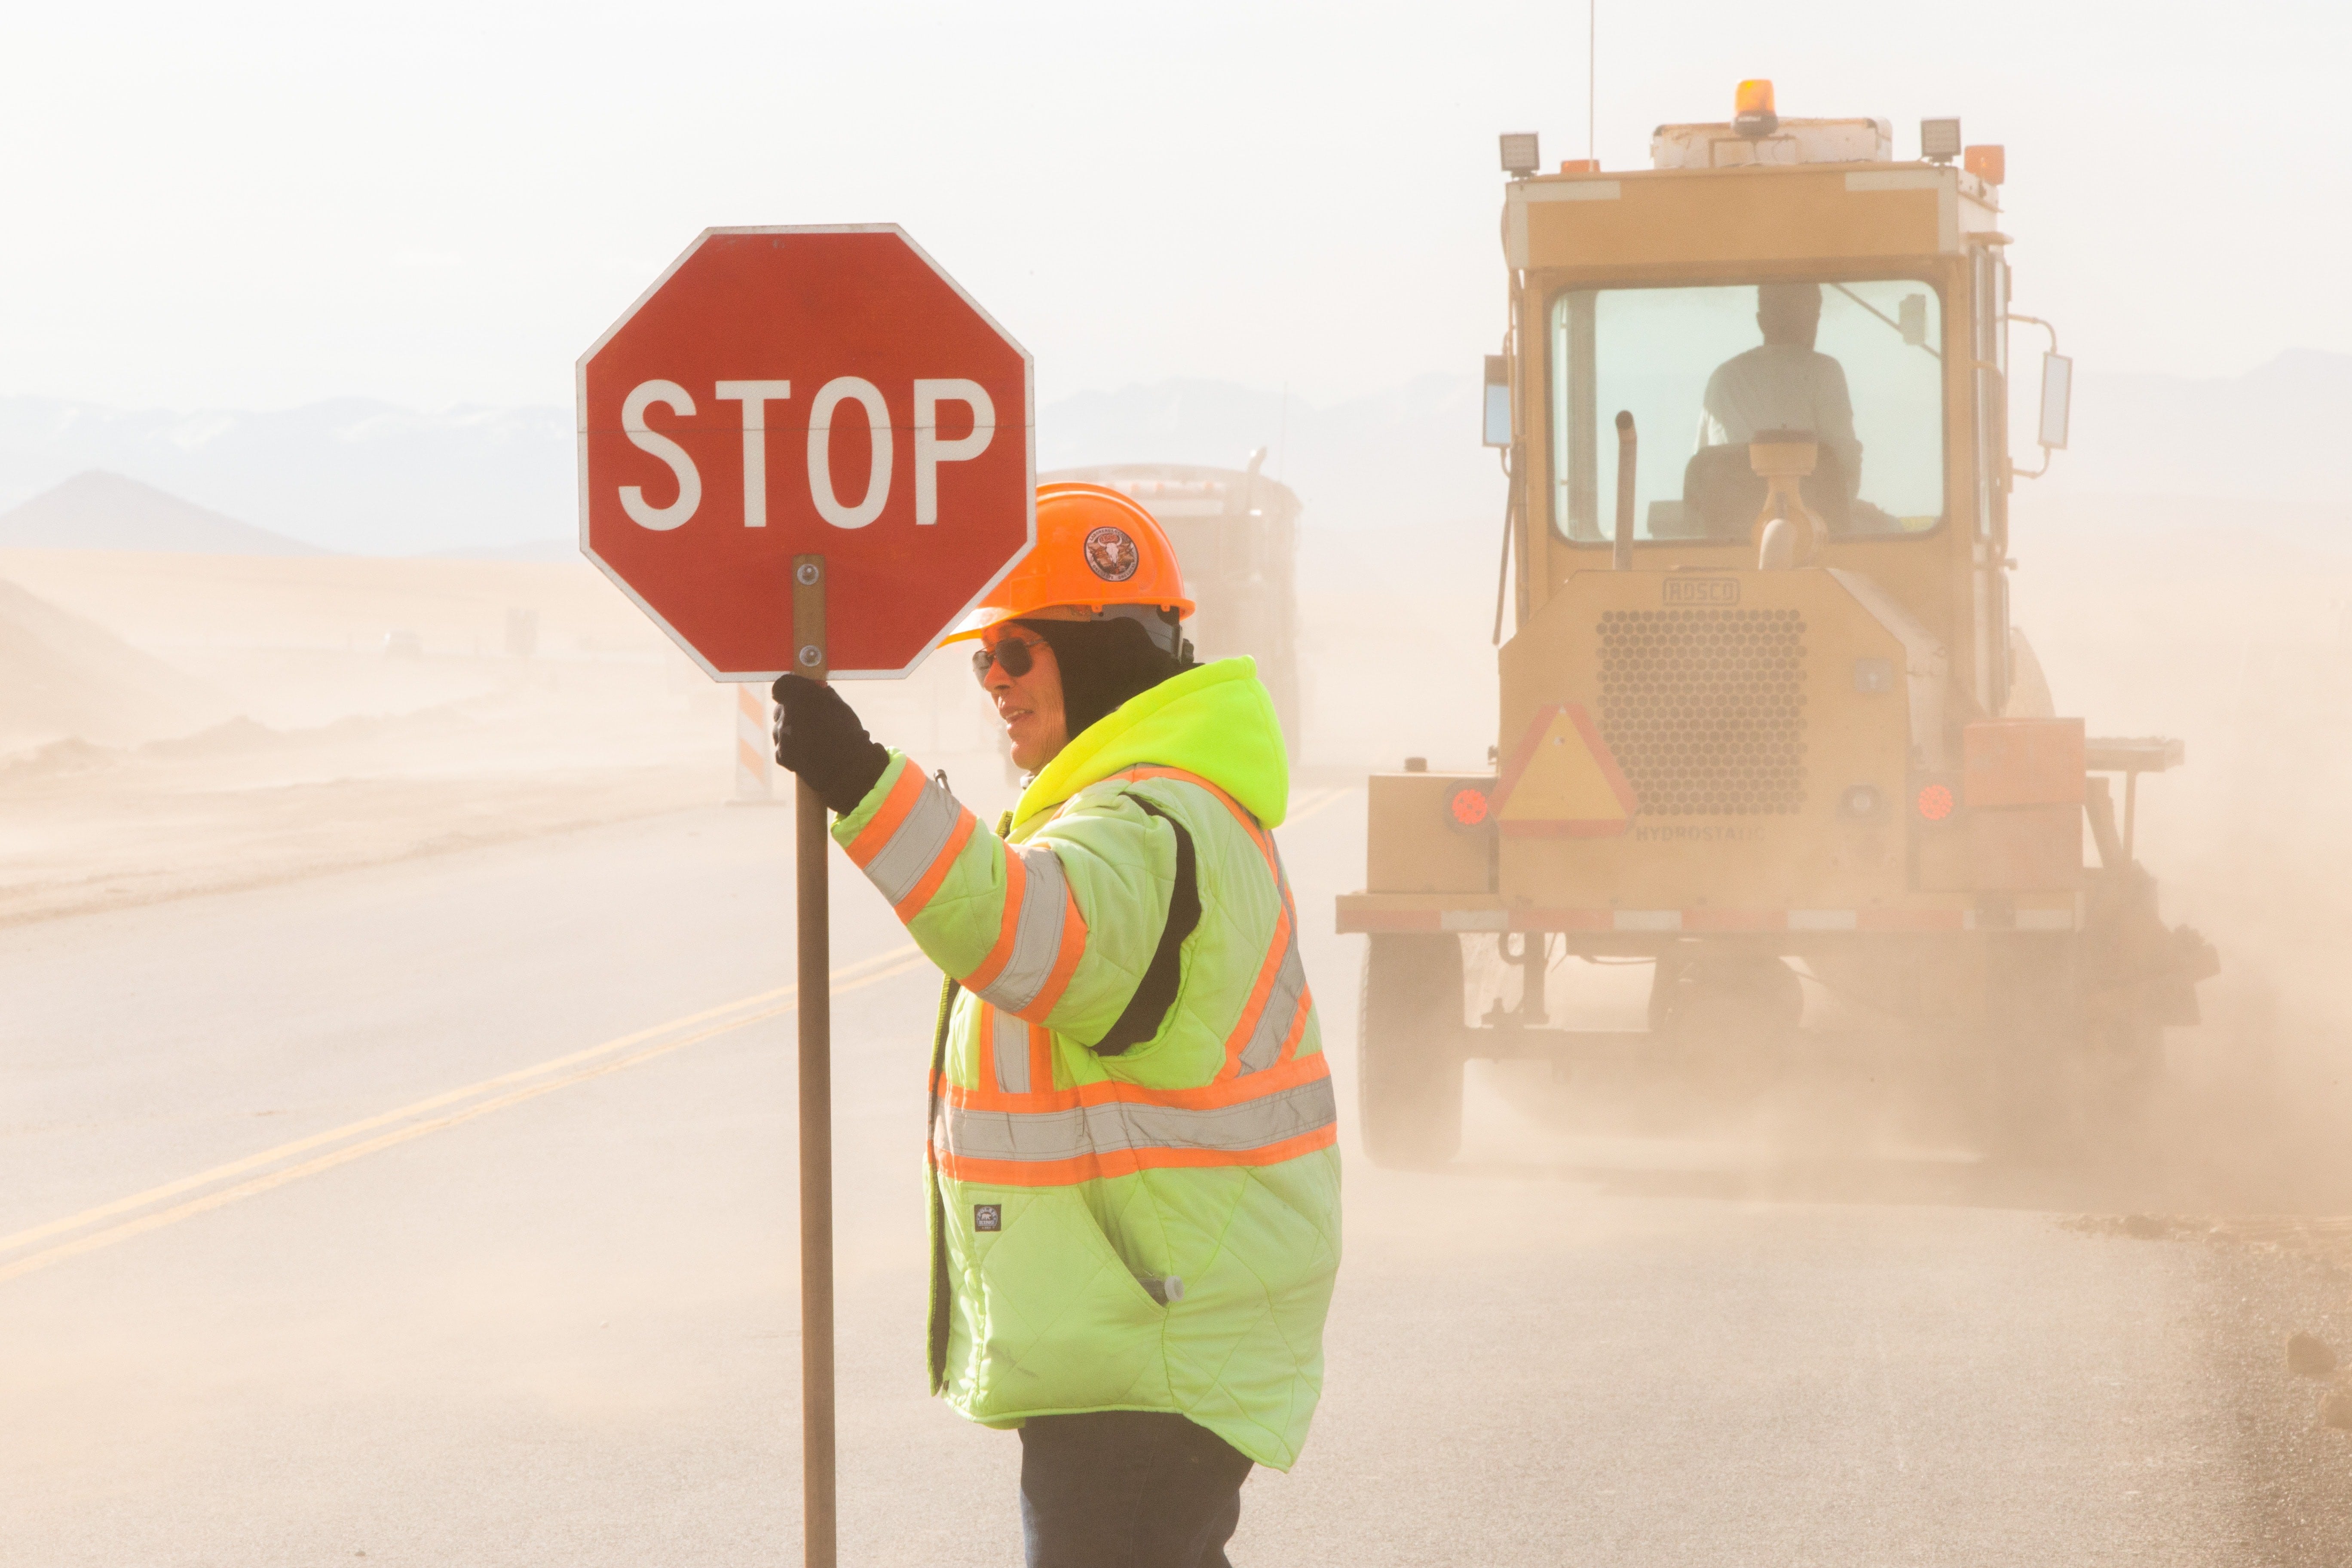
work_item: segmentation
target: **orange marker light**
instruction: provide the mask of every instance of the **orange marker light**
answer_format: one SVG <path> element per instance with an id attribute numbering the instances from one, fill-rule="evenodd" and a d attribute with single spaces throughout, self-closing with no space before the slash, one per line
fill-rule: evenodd
<path id="1" fill-rule="evenodd" d="M 1491 804 L 1486 792 L 1475 786 L 1465 786 L 1455 791 L 1448 798 L 1448 808 L 1455 825 L 1466 827 L 1481 826 L 1487 820 Z"/>
<path id="2" fill-rule="evenodd" d="M 1931 783 L 1920 790 L 1916 803 L 1921 817 L 1930 821 L 1943 821 L 1950 816 L 1954 805 L 1953 794 L 1948 785 Z"/>

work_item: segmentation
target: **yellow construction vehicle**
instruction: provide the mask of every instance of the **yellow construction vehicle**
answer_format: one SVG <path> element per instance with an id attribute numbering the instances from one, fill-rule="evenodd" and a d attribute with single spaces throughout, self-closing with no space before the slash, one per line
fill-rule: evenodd
<path id="1" fill-rule="evenodd" d="M 1763 1052 L 1799 1031 L 1806 984 L 1841 990 L 1891 1032 L 1949 1047 L 2011 1119 L 2115 1101 L 2161 1064 L 2161 1028 L 2196 1021 L 2195 983 L 2219 967 L 2196 933 L 2158 919 L 2155 886 L 2131 858 L 2137 776 L 2183 760 L 2177 742 L 2087 738 L 2083 720 L 2056 716 L 2029 646 L 2010 626 L 2008 495 L 2046 467 L 2066 438 L 2070 366 L 2053 331 L 2009 304 L 2011 237 L 2001 230 L 2000 146 L 1963 147 L 1957 121 L 1926 121 L 1920 159 L 1894 161 L 1885 120 L 1779 120 L 1769 83 L 1741 83 L 1729 123 L 1658 127 L 1652 168 L 1607 172 L 1588 162 L 1539 173 L 1532 135 L 1503 137 L 1510 330 L 1487 365 L 1486 436 L 1510 473 L 1506 560 L 1517 617 L 1503 642 L 1498 588 L 1499 737 L 1483 770 L 1433 771 L 1420 758 L 1370 779 L 1367 890 L 1339 899 L 1338 929 L 1370 935 L 1361 1011 L 1360 1105 L 1376 1159 L 1418 1165 L 1449 1158 L 1459 1145 L 1462 1068 L 1466 1058 L 1672 1059 L 1705 1034 L 1735 1050 Z M 1567 957 L 1654 962 L 1646 1032 L 1558 1028 L 1553 1007 Z M 2014 468 L 2010 450 L 2010 338 L 2013 323 L 2042 330 L 2041 468 Z"/>

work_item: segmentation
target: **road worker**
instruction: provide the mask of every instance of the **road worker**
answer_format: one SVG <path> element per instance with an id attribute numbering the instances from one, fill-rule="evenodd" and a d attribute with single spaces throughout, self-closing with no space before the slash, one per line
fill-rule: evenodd
<path id="1" fill-rule="evenodd" d="M 1031 1568 L 1222 1568 L 1251 1466 L 1291 1467 L 1321 1391 L 1323 1326 L 1340 1248 L 1334 1099 L 1302 965 L 1297 912 L 1273 837 L 1288 797 L 1284 743 L 1270 699 L 1246 658 L 1194 663 L 1181 622 L 1192 609 L 1167 537 L 1141 505 L 1103 486 L 1058 482 L 1037 491 L 1037 545 L 955 636 L 978 642 L 972 663 L 1028 778 L 1018 804 L 992 833 L 913 760 L 872 742 L 837 690 L 789 674 L 777 682 L 776 753 L 837 816 L 833 833 L 949 978 L 933 1065 L 929 1169 L 933 1247 L 931 1388 L 973 1421 L 1022 1431 L 1022 1518 Z"/>

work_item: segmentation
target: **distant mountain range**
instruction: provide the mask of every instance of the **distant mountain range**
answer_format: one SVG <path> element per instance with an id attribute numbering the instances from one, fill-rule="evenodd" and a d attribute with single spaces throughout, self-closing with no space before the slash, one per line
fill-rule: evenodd
<path id="1" fill-rule="evenodd" d="M 0 547 L 130 550 L 241 555 L 314 555 L 327 552 L 315 546 L 236 521 L 184 500 L 147 484 L 99 470 L 89 469 L 0 514 Z"/>
<path id="2" fill-rule="evenodd" d="M 2346 430 L 2352 429 L 2352 355 L 2299 349 L 2236 377 L 2199 379 L 2157 374 L 2084 375 L 2078 378 L 2069 448 L 2056 457 L 2047 485 L 2073 493 L 2195 496 L 2283 501 L 2340 509 L 2351 503 L 2339 455 Z M 2038 361 L 2021 358 L 2014 397 L 2036 398 Z M 2035 461 L 2030 447 L 2020 460 Z"/>
<path id="3" fill-rule="evenodd" d="M 0 543 L 98 542 L 111 528 L 185 549 L 315 549 L 366 554 L 543 555 L 573 534 L 577 486 L 572 414 L 562 408 L 463 408 L 431 415 L 352 399 L 271 413 L 124 411 L 25 396 L 0 398 Z M 1425 375 L 1387 390 L 1320 405 L 1279 392 L 1206 380 L 1175 380 L 1063 397 L 1039 411 L 1038 467 L 1170 460 L 1239 468 L 1255 447 L 1269 448 L 1265 469 L 1301 495 L 1312 530 L 1416 529 L 1479 550 L 1498 526 L 1504 487 L 1495 457 L 1477 444 L 1479 387 L 1473 377 Z M 2352 355 L 2297 350 L 2238 377 L 2197 379 L 2145 374 L 2079 377 L 2070 447 L 2029 493 L 2042 502 L 2088 495 L 2170 495 L 2289 503 L 2340 517 L 2347 504 L 2336 448 L 2352 421 Z M 2019 395 L 2032 396 L 2032 362 L 2021 363 Z M 185 516 L 169 526 L 165 503 L 184 497 Z M 146 521 L 108 522 L 109 506 Z"/>
<path id="4" fill-rule="evenodd" d="M 369 401 L 343 400 L 268 413 L 130 411 L 33 397 L 0 398 L 0 506 L 11 505 L 89 469 L 127 477 L 256 528 L 331 552 L 408 555 L 511 543 L 568 532 L 572 517 L 572 420 L 568 409 L 462 409 L 426 415 Z"/>
<path id="5" fill-rule="evenodd" d="M 0 398 L 0 508 L 41 498 L 33 514 L 55 521 L 67 500 L 53 489 L 71 479 L 78 494 L 135 479 L 216 516 L 311 547 L 352 554 L 540 556 L 576 529 L 576 459 L 572 414 L 559 408 L 464 409 L 434 416 L 352 400 L 278 412 L 136 413 L 31 397 Z M 1215 382 L 1179 381 L 1061 399 L 1040 413 L 1039 468 L 1133 459 L 1244 466 L 1253 449 L 1268 448 L 1267 470 L 1307 498 L 1312 525 L 1347 527 L 1465 522 L 1498 511 L 1502 490 L 1495 458 L 1476 445 L 1477 386 L 1467 379 L 1428 376 L 1381 394 L 1320 407 L 1276 393 Z M 26 521 L 47 543 L 55 531 Z M 35 542 L 0 531 L 0 544 Z"/>

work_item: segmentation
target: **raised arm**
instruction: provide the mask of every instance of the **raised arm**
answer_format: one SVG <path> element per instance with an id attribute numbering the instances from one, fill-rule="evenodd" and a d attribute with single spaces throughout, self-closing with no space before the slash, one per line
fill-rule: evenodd
<path id="1" fill-rule="evenodd" d="M 834 826 L 835 837 L 886 897 L 926 955 L 982 999 L 1005 1012 L 1092 1045 L 1112 1027 L 1138 987 L 1160 940 L 1176 876 L 1175 830 L 1118 792 L 1104 791 L 1073 805 L 1031 838 L 1017 845 L 996 834 L 908 759 L 896 753 L 868 794 Z"/>

